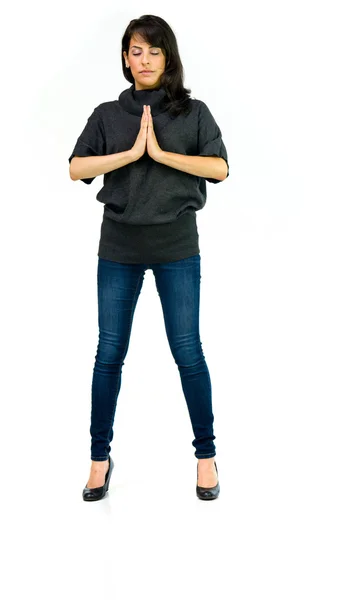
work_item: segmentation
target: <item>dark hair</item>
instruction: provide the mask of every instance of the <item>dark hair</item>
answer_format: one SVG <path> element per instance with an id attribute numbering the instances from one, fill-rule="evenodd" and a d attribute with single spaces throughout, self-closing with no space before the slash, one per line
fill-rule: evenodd
<path id="1" fill-rule="evenodd" d="M 176 38 L 173 31 L 166 21 L 157 16 L 151 15 L 142 15 L 140 18 L 131 20 L 126 29 L 122 39 L 122 65 L 124 76 L 129 82 L 134 83 L 135 81 L 130 69 L 126 67 L 123 55 L 124 50 L 128 55 L 131 37 L 135 34 L 139 34 L 148 44 L 161 48 L 165 56 L 166 61 L 165 70 L 162 74 L 160 80 L 160 85 L 164 87 L 168 98 L 164 105 L 166 109 L 172 116 L 176 116 L 182 113 L 187 114 L 191 111 L 190 95 L 191 90 L 184 87 L 183 82 L 184 72 L 180 57 Z"/>

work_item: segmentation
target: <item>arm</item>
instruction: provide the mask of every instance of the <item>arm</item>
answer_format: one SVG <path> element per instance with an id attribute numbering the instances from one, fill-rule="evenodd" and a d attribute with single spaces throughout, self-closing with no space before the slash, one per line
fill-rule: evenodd
<path id="1" fill-rule="evenodd" d="M 162 150 L 157 159 L 157 161 L 170 167 L 201 177 L 208 177 L 220 180 L 221 181 L 227 177 L 228 169 L 226 161 L 223 158 L 215 156 L 193 156 L 163 151 Z"/>
<path id="2" fill-rule="evenodd" d="M 107 155 L 91 156 L 80 157 L 75 155 L 70 162 L 69 169 L 70 178 L 74 181 L 87 178 L 93 178 L 97 176 L 117 169 L 137 160 L 133 151 L 131 150 L 121 152 Z"/>

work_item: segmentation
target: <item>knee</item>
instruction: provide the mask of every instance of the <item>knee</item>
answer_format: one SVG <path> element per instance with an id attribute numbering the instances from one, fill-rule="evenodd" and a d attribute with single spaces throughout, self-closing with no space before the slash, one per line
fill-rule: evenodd
<path id="1" fill-rule="evenodd" d="M 192 367 L 198 365 L 205 361 L 204 356 L 201 345 L 200 340 L 192 344 L 180 344 L 176 346 L 171 348 L 172 354 L 176 363 L 178 367 Z"/>
<path id="2" fill-rule="evenodd" d="M 102 340 L 100 340 L 97 347 L 96 361 L 102 364 L 111 365 L 116 365 L 118 366 L 122 364 L 126 354 L 127 350 L 125 346 L 109 342 Z"/>

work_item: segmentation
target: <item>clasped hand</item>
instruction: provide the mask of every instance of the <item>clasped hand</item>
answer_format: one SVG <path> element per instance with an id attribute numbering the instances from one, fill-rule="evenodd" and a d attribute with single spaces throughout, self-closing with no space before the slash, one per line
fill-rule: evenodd
<path id="1" fill-rule="evenodd" d="M 148 105 L 144 105 L 144 110 L 142 119 L 145 116 L 146 132 L 146 149 L 149 156 L 154 160 L 158 161 L 162 152 L 162 151 L 159 145 L 154 131 L 153 122 L 151 111 L 151 107 Z"/>
<path id="2" fill-rule="evenodd" d="M 163 155 L 163 151 L 158 144 L 153 125 L 153 121 L 151 111 L 151 107 L 147 105 L 143 105 L 143 113 L 141 119 L 140 129 L 132 149 L 133 160 L 138 160 L 147 151 L 148 155 L 155 161 L 160 162 Z"/>

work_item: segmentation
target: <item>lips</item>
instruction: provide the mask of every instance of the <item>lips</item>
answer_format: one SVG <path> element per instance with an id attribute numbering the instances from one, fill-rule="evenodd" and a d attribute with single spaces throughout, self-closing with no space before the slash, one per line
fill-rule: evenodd
<path id="1" fill-rule="evenodd" d="M 145 71 L 141 71 L 140 73 L 151 73 L 154 71 L 143 70 Z"/>

